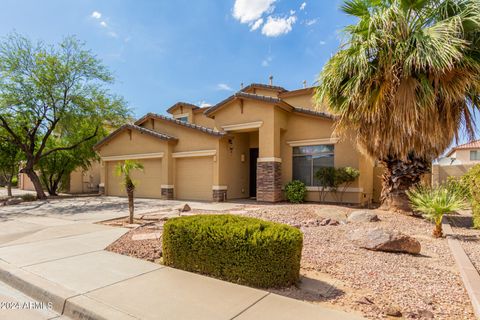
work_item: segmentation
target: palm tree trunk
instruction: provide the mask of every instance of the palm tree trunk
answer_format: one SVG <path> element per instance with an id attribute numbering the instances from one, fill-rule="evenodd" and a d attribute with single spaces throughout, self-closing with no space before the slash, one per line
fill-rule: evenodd
<path id="1" fill-rule="evenodd" d="M 430 162 L 424 159 L 418 158 L 411 156 L 408 160 L 404 161 L 391 158 L 385 159 L 381 161 L 385 168 L 383 176 L 381 200 L 382 205 L 381 208 L 386 210 L 403 213 L 409 213 L 411 210 L 406 192 L 409 189 L 420 182 L 422 175 L 430 171 Z"/>
<path id="2" fill-rule="evenodd" d="M 433 233 L 433 236 L 436 238 L 441 238 L 443 236 L 442 223 L 440 222 L 441 223 L 436 223 L 435 226 Z"/>
<path id="3" fill-rule="evenodd" d="M 129 211 L 129 223 L 132 224 L 133 224 L 134 212 L 134 188 L 130 186 L 128 187 L 127 188 L 128 203 Z"/>

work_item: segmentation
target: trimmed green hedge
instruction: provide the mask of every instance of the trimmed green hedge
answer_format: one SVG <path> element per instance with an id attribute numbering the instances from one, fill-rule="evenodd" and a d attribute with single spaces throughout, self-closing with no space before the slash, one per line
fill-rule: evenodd
<path id="1" fill-rule="evenodd" d="M 294 284 L 298 281 L 303 240 L 303 233 L 295 228 L 287 225 L 265 221 L 258 219 L 224 214 L 226 215 L 199 215 L 169 219 L 164 225 L 163 240 L 163 264 L 188 271 L 196 272 L 236 283 L 265 288 L 272 287 L 282 287 Z"/>

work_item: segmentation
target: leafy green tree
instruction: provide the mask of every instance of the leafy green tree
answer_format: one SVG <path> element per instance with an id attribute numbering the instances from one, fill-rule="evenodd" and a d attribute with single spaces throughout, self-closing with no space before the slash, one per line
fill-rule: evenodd
<path id="1" fill-rule="evenodd" d="M 360 174 L 359 170 L 351 167 L 344 167 L 340 168 L 337 168 L 335 174 L 335 190 L 336 192 L 340 191 L 340 197 L 339 202 L 343 202 L 343 197 L 345 193 L 348 188 L 360 175 Z"/>
<path id="2" fill-rule="evenodd" d="M 345 27 L 345 44 L 326 64 L 320 76 L 316 98 L 317 104 L 325 104 L 331 112 L 337 115 L 336 133 L 356 137 L 361 151 L 380 162 L 386 169 L 383 179 L 382 200 L 384 207 L 397 211 L 406 211 L 410 210 L 405 192 L 413 185 L 419 183 L 422 175 L 430 170 L 430 162 L 445 150 L 463 128 L 473 140 L 475 130 L 473 119 L 474 112 L 479 109 L 480 75 L 480 2 L 476 0 L 346 0 L 342 8 L 344 12 L 357 18 L 357 23 Z"/>
<path id="3" fill-rule="evenodd" d="M 329 191 L 333 191 L 337 187 L 336 182 L 336 169 L 333 167 L 320 167 L 315 173 L 315 178 L 317 179 L 319 187 L 319 193 L 320 201 L 324 202 L 326 198 L 326 196 Z"/>
<path id="4" fill-rule="evenodd" d="M 41 42 L 35 43 L 17 34 L 12 34 L 0 42 L 0 127 L 3 128 L 8 137 L 22 152 L 25 158 L 25 163 L 21 171 L 27 175 L 34 185 L 39 199 L 46 197 L 35 169 L 42 159 L 61 151 L 72 150 L 99 136 L 105 123 L 115 124 L 122 121 L 129 113 L 122 99 L 109 93 L 106 85 L 113 82 L 112 75 L 103 64 L 74 37 L 68 37 L 56 46 L 47 45 Z M 56 135 L 76 137 L 76 141 L 67 139 L 68 143 L 58 145 L 49 141 Z M 77 124 L 87 119 L 90 125 L 82 129 L 80 134 L 74 133 L 79 129 Z"/>
<path id="5" fill-rule="evenodd" d="M 132 224 L 134 215 L 134 192 L 136 187 L 136 183 L 132 180 L 131 175 L 135 170 L 139 170 L 143 171 L 144 168 L 142 164 L 134 160 L 125 160 L 125 161 L 117 164 L 116 168 L 116 172 L 117 176 L 124 178 L 122 182 L 125 187 L 128 199 L 129 213 L 129 223 Z"/>
<path id="6" fill-rule="evenodd" d="M 459 188 L 453 187 L 448 184 L 444 184 L 434 187 L 430 187 L 419 185 L 406 192 L 409 199 L 414 210 L 422 213 L 424 217 L 434 222 L 435 226 L 433 233 L 434 237 L 443 237 L 442 225 L 443 215 L 454 212 L 465 208 L 467 203 L 467 199 L 465 194 Z"/>
<path id="7" fill-rule="evenodd" d="M 7 194 L 10 198 L 12 195 L 12 184 L 13 178 L 17 175 L 19 171 L 19 167 L 21 159 L 21 153 L 17 146 L 7 139 L 6 140 L 0 129 L 0 173 L 2 177 L 5 181 L 7 189 Z"/>

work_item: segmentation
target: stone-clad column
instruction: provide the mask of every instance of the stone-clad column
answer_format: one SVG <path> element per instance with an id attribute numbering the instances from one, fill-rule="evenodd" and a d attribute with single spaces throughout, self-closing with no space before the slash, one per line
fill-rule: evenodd
<path id="1" fill-rule="evenodd" d="M 281 158 L 257 158 L 257 201 L 277 202 L 282 200 L 282 185 L 281 162 Z"/>
<path id="2" fill-rule="evenodd" d="M 227 186 L 215 186 L 215 184 L 212 188 L 213 193 L 212 197 L 214 202 L 223 202 L 227 200 Z"/>
<path id="3" fill-rule="evenodd" d="M 162 199 L 167 200 L 173 200 L 174 198 L 174 186 L 172 185 L 161 185 L 161 193 Z"/>

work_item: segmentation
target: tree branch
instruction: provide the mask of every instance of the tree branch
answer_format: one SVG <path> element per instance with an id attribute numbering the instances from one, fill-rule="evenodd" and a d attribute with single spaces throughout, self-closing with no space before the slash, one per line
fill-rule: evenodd
<path id="1" fill-rule="evenodd" d="M 39 156 L 39 159 L 43 158 L 54 152 L 66 150 L 71 150 L 77 147 L 81 144 L 96 137 L 98 133 L 99 127 L 97 126 L 94 133 L 90 136 L 68 147 L 60 147 L 52 149 Z"/>

